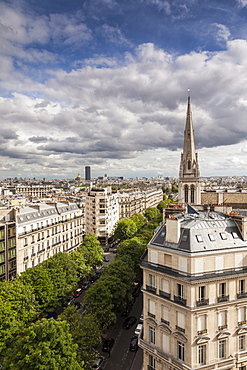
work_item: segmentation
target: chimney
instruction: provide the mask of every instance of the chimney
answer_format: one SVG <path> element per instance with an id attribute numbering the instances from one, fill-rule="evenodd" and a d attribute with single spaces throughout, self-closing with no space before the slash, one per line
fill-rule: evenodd
<path id="1" fill-rule="evenodd" d="M 166 242 L 174 243 L 178 243 L 180 238 L 180 220 L 174 216 L 169 216 L 166 220 Z"/>

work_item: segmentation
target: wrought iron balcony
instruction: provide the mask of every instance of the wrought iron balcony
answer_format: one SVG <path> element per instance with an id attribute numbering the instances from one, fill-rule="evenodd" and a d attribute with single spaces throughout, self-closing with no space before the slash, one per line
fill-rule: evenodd
<path id="1" fill-rule="evenodd" d="M 246 298 L 247 296 L 247 292 L 239 292 L 241 293 L 237 293 L 237 297 L 238 299 L 242 298 Z"/>
<path id="2" fill-rule="evenodd" d="M 146 285 L 146 290 L 149 292 L 156 294 L 156 288 L 152 286 L 148 285 Z"/>
<path id="3" fill-rule="evenodd" d="M 228 327 L 227 324 L 220 326 L 218 326 L 218 330 L 228 329 L 226 328 Z"/>
<path id="4" fill-rule="evenodd" d="M 201 330 L 197 332 L 199 336 L 200 335 L 205 334 L 207 333 L 207 329 L 202 329 L 204 330 Z"/>
<path id="5" fill-rule="evenodd" d="M 223 302 L 229 301 L 229 295 L 225 295 L 223 296 L 224 295 L 218 297 L 218 303 Z"/>
<path id="6" fill-rule="evenodd" d="M 171 296 L 171 294 L 163 291 L 161 290 L 159 290 L 159 294 L 160 296 L 169 300 L 170 300 Z"/>
<path id="7" fill-rule="evenodd" d="M 175 302 L 182 305 L 186 306 L 186 299 L 182 298 L 184 297 L 176 296 L 174 294 L 174 302 Z"/>
<path id="8" fill-rule="evenodd" d="M 180 331 L 184 333 L 185 333 L 185 329 L 177 325 L 176 326 L 176 330 Z"/>
<path id="9" fill-rule="evenodd" d="M 201 298 L 203 299 L 200 299 L 197 301 L 196 302 L 197 307 L 204 306 L 204 305 L 208 305 L 209 303 L 209 299 Z"/>
<path id="10" fill-rule="evenodd" d="M 170 324 L 170 322 L 162 318 L 161 317 L 161 322 L 167 325 L 168 327 Z"/>

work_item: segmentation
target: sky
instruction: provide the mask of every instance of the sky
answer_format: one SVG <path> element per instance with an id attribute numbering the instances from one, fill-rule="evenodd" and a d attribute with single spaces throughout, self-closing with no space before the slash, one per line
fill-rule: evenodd
<path id="1" fill-rule="evenodd" d="M 154 177 L 159 175 L 178 177 L 185 125 L 188 93 L 190 88 L 192 115 L 201 176 L 236 176 L 246 175 L 247 161 L 247 0 L 25 0 L 0 0 L 0 180 L 11 177 L 35 178 L 40 179 L 75 178 L 79 172 L 84 179 L 84 166 L 91 166 L 92 176 Z"/>

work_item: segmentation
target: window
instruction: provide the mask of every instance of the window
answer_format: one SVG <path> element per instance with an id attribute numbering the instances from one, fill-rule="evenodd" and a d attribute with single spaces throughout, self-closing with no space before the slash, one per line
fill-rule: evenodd
<path id="1" fill-rule="evenodd" d="M 184 286 L 180 284 L 177 284 L 177 290 L 178 298 L 183 299 L 184 295 Z"/>
<path id="2" fill-rule="evenodd" d="M 178 359 L 184 361 L 184 344 L 178 341 L 177 343 Z"/>
<path id="3" fill-rule="evenodd" d="M 0 254 L 0 263 L 3 263 L 5 260 L 5 253 L 1 253 L 3 254 Z"/>
<path id="4" fill-rule="evenodd" d="M 198 318 L 198 335 L 203 334 L 207 332 L 206 325 L 206 315 L 200 315 Z"/>
<path id="5" fill-rule="evenodd" d="M 241 325 L 246 323 L 246 318 L 245 309 L 246 311 L 245 307 L 239 307 L 238 312 L 238 325 Z"/>
<path id="6" fill-rule="evenodd" d="M 239 280 L 239 292 L 240 294 L 245 292 L 245 280 Z"/>
<path id="7" fill-rule="evenodd" d="M 198 363 L 201 364 L 205 364 L 206 362 L 206 345 L 201 345 L 199 346 L 198 347 Z"/>
<path id="8" fill-rule="evenodd" d="M 226 240 L 227 239 L 226 234 L 222 232 L 221 234 L 220 232 L 220 236 L 222 240 Z"/>
<path id="9" fill-rule="evenodd" d="M 215 259 L 215 268 L 217 273 L 223 272 L 222 271 L 224 268 L 224 256 L 216 256 Z"/>
<path id="10" fill-rule="evenodd" d="M 155 358 L 151 355 L 149 355 L 149 370 L 155 370 L 156 363 Z"/>
<path id="11" fill-rule="evenodd" d="M 158 252 L 153 250 L 150 250 L 150 262 L 154 263 L 158 263 Z"/>
<path id="12" fill-rule="evenodd" d="M 226 356 L 226 342 L 225 340 L 221 340 L 220 342 L 219 340 L 219 358 L 223 358 L 223 360 Z"/>
<path id="13" fill-rule="evenodd" d="M 202 236 L 200 235 L 196 235 L 196 238 L 198 242 L 203 242 Z"/>
<path id="14" fill-rule="evenodd" d="M 188 235 L 183 235 L 182 238 L 182 242 L 186 242 L 188 238 Z"/>
<path id="15" fill-rule="evenodd" d="M 191 186 L 191 203 L 193 204 L 195 201 L 195 188 L 192 184 Z"/>
<path id="16" fill-rule="evenodd" d="M 171 266 L 172 260 L 172 256 L 168 254 L 164 254 L 164 264 L 167 266 Z"/>
<path id="17" fill-rule="evenodd" d="M 179 312 L 177 312 L 177 322 L 176 329 L 181 331 L 184 332 L 185 332 L 185 315 L 183 313 Z"/>
<path id="18" fill-rule="evenodd" d="M 162 291 L 168 293 L 170 293 L 170 287 L 169 280 L 162 279 Z"/>
<path id="19" fill-rule="evenodd" d="M 155 318 L 155 302 L 151 300 L 148 300 L 148 315 L 151 317 Z"/>
<path id="20" fill-rule="evenodd" d="M 201 286 L 197 289 L 199 289 L 199 301 L 203 301 L 205 298 L 205 286 Z"/>
<path id="21" fill-rule="evenodd" d="M 195 273 L 198 274 L 203 273 L 205 269 L 204 266 L 204 258 L 196 258 L 195 261 Z"/>
<path id="22" fill-rule="evenodd" d="M 185 203 L 188 203 L 189 195 L 188 197 L 189 190 L 188 192 L 188 187 L 189 186 L 185 185 L 184 190 Z"/>
<path id="23" fill-rule="evenodd" d="M 155 328 L 151 327 L 149 327 L 149 342 L 153 344 L 155 344 Z"/>
<path id="24" fill-rule="evenodd" d="M 162 306 L 162 317 L 161 321 L 165 323 L 167 325 L 171 324 L 169 322 L 169 308 L 166 306 Z"/>
<path id="25" fill-rule="evenodd" d="M 238 238 L 238 234 L 236 232 L 232 232 L 232 235 L 234 239 Z"/>
<path id="26" fill-rule="evenodd" d="M 220 313 L 219 311 L 218 318 L 218 325 L 219 329 L 222 329 L 227 328 L 227 324 L 226 319 L 227 318 L 226 311 L 221 311 Z"/>
<path id="27" fill-rule="evenodd" d="M 245 335 L 240 335 L 239 338 L 239 351 L 241 351 L 245 350 Z"/>
<path id="28" fill-rule="evenodd" d="M 208 234 L 209 240 L 211 241 L 215 241 L 215 238 L 213 234 Z"/>
<path id="29" fill-rule="evenodd" d="M 226 296 L 226 283 L 220 283 L 219 286 L 219 296 L 222 297 Z"/>
<path id="30" fill-rule="evenodd" d="M 170 336 L 164 333 L 162 333 L 162 341 L 163 351 L 166 353 L 170 353 Z"/>
<path id="31" fill-rule="evenodd" d="M 149 275 L 149 285 L 154 288 L 155 288 L 155 276 L 150 274 Z"/>

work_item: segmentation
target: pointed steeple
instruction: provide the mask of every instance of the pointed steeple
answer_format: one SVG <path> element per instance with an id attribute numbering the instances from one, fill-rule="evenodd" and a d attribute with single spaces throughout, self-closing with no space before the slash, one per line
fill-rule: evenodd
<path id="1" fill-rule="evenodd" d="M 179 176 L 179 196 L 181 202 L 196 204 L 200 204 L 200 176 L 198 158 L 195 148 L 194 131 L 193 126 L 191 106 L 190 97 L 190 90 L 188 90 L 188 103 L 187 108 L 186 123 L 184 133 L 184 139 L 183 152 L 181 155 L 180 169 Z"/>

